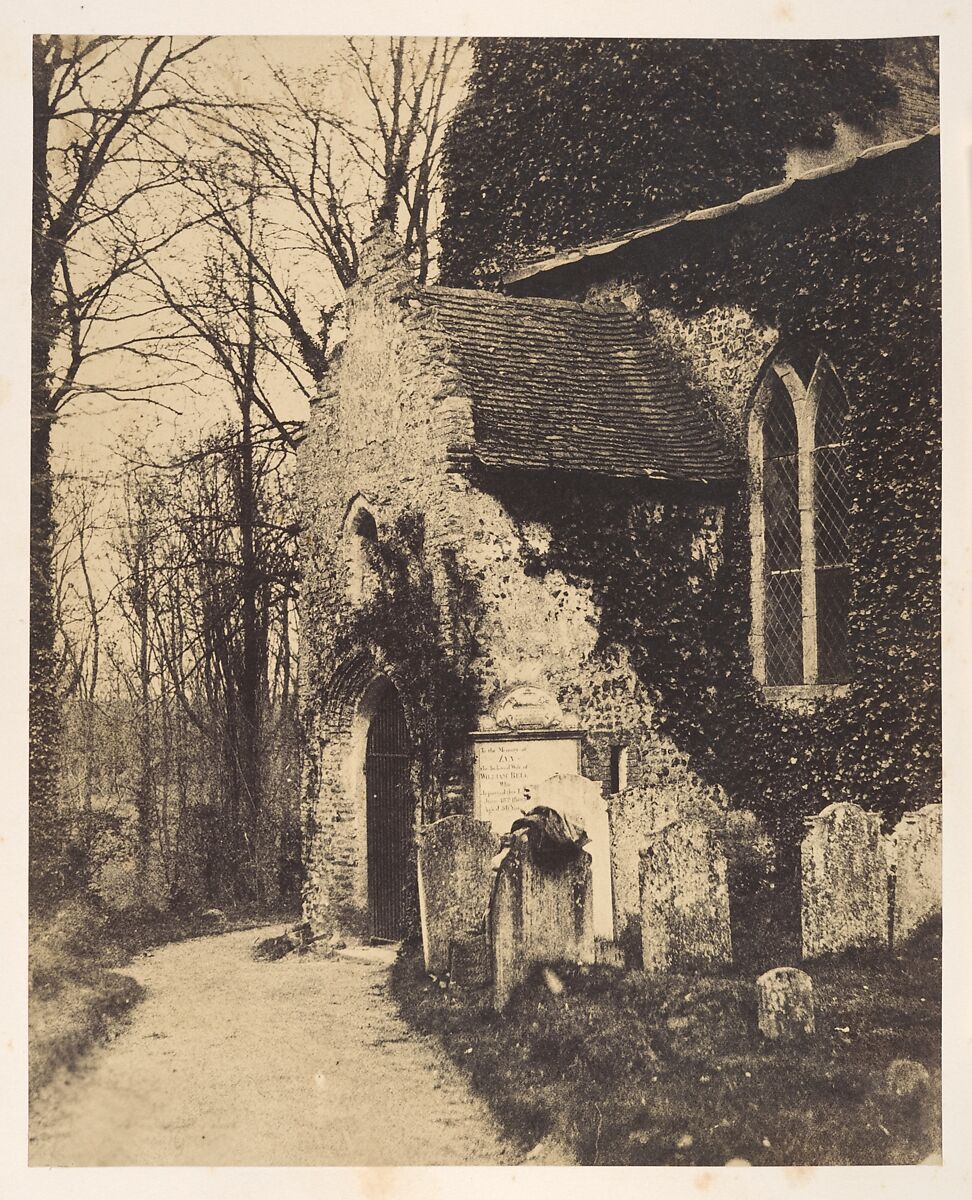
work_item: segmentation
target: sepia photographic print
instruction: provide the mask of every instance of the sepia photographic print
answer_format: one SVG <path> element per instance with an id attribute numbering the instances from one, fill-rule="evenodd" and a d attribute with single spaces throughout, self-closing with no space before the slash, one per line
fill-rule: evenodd
<path id="1" fill-rule="evenodd" d="M 704 1178 L 747 1180 L 734 1167 L 942 1166 L 942 287 L 940 45 L 937 35 L 807 38 L 768 23 L 765 37 L 479 36 L 445 36 L 36 34 L 32 39 L 30 330 L 29 1104 L 24 1136 L 32 1180 L 67 1178 L 49 1167 L 505 1167 L 731 1168 Z"/>

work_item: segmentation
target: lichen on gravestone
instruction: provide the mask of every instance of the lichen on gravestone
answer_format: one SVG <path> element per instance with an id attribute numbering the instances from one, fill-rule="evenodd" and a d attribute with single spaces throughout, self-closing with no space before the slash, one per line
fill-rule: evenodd
<path id="1" fill-rule="evenodd" d="M 865 811 L 851 801 L 831 804 L 818 815 L 807 819 L 807 832 L 801 844 L 801 918 L 802 954 L 805 959 L 857 947 L 886 946 L 888 941 L 888 872 L 886 855 L 880 840 L 880 815 Z"/>
<path id="2" fill-rule="evenodd" d="M 759 1031 L 769 1040 L 788 1040 L 814 1033 L 815 1029 L 812 984 L 810 977 L 798 969 L 786 966 L 768 970 L 756 980 Z"/>
<path id="3" fill-rule="evenodd" d="M 420 915 L 426 970 L 431 974 L 443 974 L 448 970 L 450 946 L 454 938 L 482 924 L 488 903 L 492 878 L 491 863 L 499 848 L 499 840 L 487 823 L 463 814 L 456 814 L 425 825 L 419 831 L 417 861 Z"/>
<path id="4" fill-rule="evenodd" d="M 942 913 L 942 804 L 928 804 L 918 811 L 904 814 L 893 834 L 896 848 L 893 914 L 893 939 L 896 947 L 904 945 L 925 921 Z"/>
<path id="5" fill-rule="evenodd" d="M 538 858 L 525 833 L 515 833 L 498 863 L 491 897 L 488 922 L 495 1005 L 500 1010 L 506 1005 L 516 985 L 526 979 L 536 964 L 548 964 L 560 961 L 590 963 L 595 961 L 595 949 L 590 855 L 577 847 L 559 858 Z"/>
<path id="6" fill-rule="evenodd" d="M 726 860 L 717 838 L 707 825 L 698 820 L 676 820 L 648 838 L 646 847 L 641 853 L 641 923 L 643 962 L 645 971 L 661 971 L 732 962 L 732 952 Z"/>

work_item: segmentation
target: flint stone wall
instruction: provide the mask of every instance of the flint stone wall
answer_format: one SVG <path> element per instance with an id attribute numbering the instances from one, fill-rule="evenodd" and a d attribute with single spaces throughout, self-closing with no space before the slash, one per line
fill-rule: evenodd
<path id="1" fill-rule="evenodd" d="M 895 830 L 895 878 L 893 912 L 893 938 L 896 946 L 903 944 L 927 918 L 942 914 L 942 804 L 930 804 L 915 812 L 905 813 Z"/>
<path id="2" fill-rule="evenodd" d="M 535 965 L 560 961 L 591 963 L 595 960 L 591 858 L 585 851 L 577 851 L 570 857 L 555 863 L 538 862 L 524 834 L 517 838 L 498 867 L 490 903 L 489 921 L 495 1008 L 502 1009 L 507 1004 L 514 988 L 529 975 Z"/>
<path id="3" fill-rule="evenodd" d="M 375 518 L 379 544 L 394 536 L 401 517 L 422 515 L 425 563 L 434 587 L 430 617 L 440 630 L 444 649 L 455 648 L 455 622 L 474 624 L 479 651 L 474 668 L 480 710 L 470 732 L 495 732 L 494 712 L 511 691 L 526 686 L 547 690 L 581 730 L 581 771 L 608 786 L 612 748 L 622 741 L 628 749 L 628 780 L 663 787 L 675 750 L 657 735 L 650 699 L 623 647 L 600 645 L 594 588 L 552 569 L 540 576 L 525 565 L 551 544 L 546 508 L 522 483 L 484 478 L 473 470 L 474 408 L 434 314 L 423 302 L 400 247 L 384 234 L 365 241 L 358 280 L 346 296 L 347 337 L 332 358 L 298 453 L 297 476 L 301 507 L 307 518 L 301 538 L 302 705 L 308 737 L 301 785 L 305 864 L 304 915 L 315 935 L 368 936 L 367 795 L 363 771 L 370 689 L 384 676 L 395 685 L 411 724 L 428 717 L 429 696 L 398 664 L 364 639 L 351 647 L 338 634 L 359 611 L 347 564 L 355 543 L 345 519 L 358 502 Z M 429 821 L 445 811 L 473 812 L 474 775 L 470 756 L 459 750 L 443 759 L 440 778 L 417 800 Z M 711 520 L 721 529 L 722 502 L 712 503 Z"/>
<path id="4" fill-rule="evenodd" d="M 704 822 L 697 820 L 676 820 L 650 837 L 641 855 L 641 911 L 643 962 L 645 971 L 662 971 L 715 963 L 731 963 L 732 956 L 726 860 L 715 836 Z"/>
<path id="5" fill-rule="evenodd" d="M 437 975 L 445 973 L 449 965 L 450 944 L 459 936 L 482 927 L 488 905 L 492 878 L 490 862 L 500 849 L 499 839 L 487 823 L 465 815 L 451 815 L 422 827 L 418 834 L 418 882 L 421 925 L 426 972 Z"/>
<path id="6" fill-rule="evenodd" d="M 852 802 L 830 804 L 818 816 L 807 819 L 808 831 L 801 844 L 801 921 L 803 958 L 807 959 L 856 947 L 888 945 L 888 885 L 887 858 L 880 840 L 880 814 L 866 812 Z"/>

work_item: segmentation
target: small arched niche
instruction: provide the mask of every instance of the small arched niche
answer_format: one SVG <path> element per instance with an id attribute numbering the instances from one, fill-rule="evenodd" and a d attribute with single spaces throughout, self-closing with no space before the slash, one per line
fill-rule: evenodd
<path id="1" fill-rule="evenodd" d="M 359 496 L 350 504 L 344 523 L 342 537 L 342 547 L 347 576 L 347 595 L 352 604 L 361 604 L 371 597 L 376 590 L 380 579 L 378 550 L 379 544 L 377 522 L 365 499 Z"/>

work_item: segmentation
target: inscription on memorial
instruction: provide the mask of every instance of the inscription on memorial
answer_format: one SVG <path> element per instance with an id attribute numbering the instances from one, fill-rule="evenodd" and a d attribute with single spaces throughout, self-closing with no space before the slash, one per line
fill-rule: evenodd
<path id="1" fill-rule="evenodd" d="M 533 804 L 525 798 L 525 790 L 537 787 L 552 775 L 560 773 L 575 774 L 579 769 L 579 740 L 576 735 L 564 737 L 549 736 L 518 739 L 480 737 L 475 740 L 474 816 L 489 823 L 496 833 L 507 833 L 512 822 Z"/>

